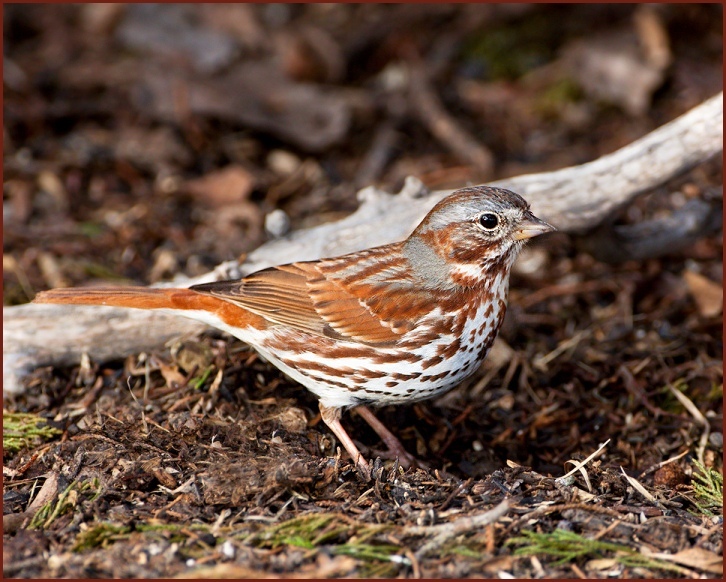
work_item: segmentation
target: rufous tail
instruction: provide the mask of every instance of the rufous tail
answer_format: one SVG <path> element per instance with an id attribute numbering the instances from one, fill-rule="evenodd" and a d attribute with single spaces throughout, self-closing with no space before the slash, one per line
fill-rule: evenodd
<path id="1" fill-rule="evenodd" d="M 39 292 L 34 299 L 33 303 L 81 305 L 94 305 L 143 309 L 168 309 L 181 311 L 180 315 L 184 315 L 184 311 L 190 312 L 188 316 L 194 319 L 203 319 L 195 316 L 192 312 L 208 312 L 215 315 L 226 324 L 240 328 L 251 326 L 259 328 L 266 326 L 266 322 L 260 317 L 235 304 L 213 296 L 184 288 L 113 287 L 97 287 L 93 288 L 62 288 Z"/>
<path id="2" fill-rule="evenodd" d="M 137 287 L 99 287 L 95 288 L 69 288 L 55 289 L 38 293 L 33 301 L 35 303 L 44 303 L 86 305 L 99 305 L 145 309 L 178 309 L 201 308 L 189 305 L 198 301 L 204 296 L 186 289 L 168 289 Z"/>

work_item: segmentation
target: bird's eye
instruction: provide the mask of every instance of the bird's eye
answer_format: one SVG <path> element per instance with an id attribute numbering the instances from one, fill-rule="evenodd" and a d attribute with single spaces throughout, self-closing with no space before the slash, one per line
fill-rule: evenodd
<path id="1" fill-rule="evenodd" d="M 499 223 L 499 219 L 497 215 L 492 213 L 483 213 L 479 218 L 479 222 L 482 227 L 487 230 L 492 230 L 496 228 Z"/>

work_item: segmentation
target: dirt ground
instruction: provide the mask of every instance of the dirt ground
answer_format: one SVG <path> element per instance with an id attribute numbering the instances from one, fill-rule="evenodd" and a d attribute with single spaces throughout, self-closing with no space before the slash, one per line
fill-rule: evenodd
<path id="1" fill-rule="evenodd" d="M 611 221 L 620 227 L 660 218 L 695 201 L 712 205 L 714 221 L 698 240 L 633 260 L 601 260 L 588 235 L 555 233 L 533 243 L 514 270 L 506 322 L 492 353 L 474 376 L 439 400 L 378 410 L 378 416 L 428 468 L 403 470 L 393 461 L 376 459 L 372 483 L 363 483 L 318 414 L 315 398 L 258 357 L 250 348 L 214 330 L 120 360 L 36 369 L 25 381 L 25 393 L 4 400 L 3 564 L 6 577 L 517 577 L 722 577 L 723 334 L 722 329 L 722 160 L 709 161 L 622 209 Z M 40 289 L 105 282 L 150 284 L 182 273 L 194 277 L 267 241 L 265 215 L 282 208 L 295 229 L 335 220 L 357 208 L 356 190 L 372 183 L 394 193 L 411 174 L 435 190 L 580 164 L 630 143 L 722 90 L 722 9 L 720 5 L 237 5 L 5 5 L 3 305 L 25 304 Z M 362 419 L 349 412 L 343 423 L 371 460 L 382 445 Z M 630 76 L 603 84 L 601 75 L 619 50 Z M 455 127 L 454 137 L 436 129 L 442 119 Z M 602 450 L 572 475 L 565 475 L 607 442 Z"/>

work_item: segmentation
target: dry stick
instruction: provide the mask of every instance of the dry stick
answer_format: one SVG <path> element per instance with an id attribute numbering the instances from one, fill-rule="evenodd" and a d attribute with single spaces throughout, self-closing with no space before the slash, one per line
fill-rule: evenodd
<path id="1" fill-rule="evenodd" d="M 704 456 L 707 443 L 710 432 L 710 426 L 708 421 L 704 415 L 686 395 L 678 390 L 669 383 L 666 385 L 670 391 L 688 411 L 699 424 L 703 427 L 703 431 L 699 440 L 699 444 L 697 450 L 697 458 L 702 465 L 705 465 Z"/>
<path id="2" fill-rule="evenodd" d="M 589 163 L 553 172 L 527 175 L 499 181 L 495 185 L 516 191 L 529 200 L 535 213 L 565 232 L 585 232 L 636 196 L 709 159 L 723 149 L 723 96 L 722 92 L 675 120 L 621 149 Z M 22 378 L 39 365 L 76 365 L 84 352 L 98 362 L 156 349 L 172 338 L 206 329 L 203 324 L 179 317 L 128 309 L 29 304 L 3 308 L 3 366 L 4 394 L 22 391 Z M 193 279 L 179 278 L 173 284 L 182 286 L 236 277 L 273 265 L 342 254 L 404 239 L 434 205 L 451 191 L 427 192 L 419 180 L 409 178 L 400 194 L 395 196 L 373 188 L 362 189 L 358 194 L 361 205 L 355 213 L 339 221 L 293 232 L 283 238 L 268 242 L 249 254 L 243 266 L 233 262 L 224 263 L 211 272 Z"/>
<path id="3" fill-rule="evenodd" d="M 576 472 L 580 471 L 587 485 L 589 493 L 592 493 L 592 489 L 588 474 L 587 473 L 584 468 L 590 461 L 600 454 L 609 443 L 611 439 L 610 438 L 598 447 L 598 449 L 582 461 L 567 461 L 575 465 L 569 472 L 555 480 L 556 483 L 568 484 L 568 478 Z"/>
<path id="4" fill-rule="evenodd" d="M 491 510 L 477 515 L 462 517 L 452 522 L 438 525 L 430 526 L 409 527 L 405 528 L 405 533 L 412 535 L 428 535 L 435 534 L 434 538 L 425 544 L 414 554 L 418 560 L 438 549 L 449 540 L 456 536 L 478 529 L 495 522 L 509 511 L 509 500 L 505 499 Z"/>
<path id="5" fill-rule="evenodd" d="M 354 184 L 357 186 L 377 181 L 388 163 L 393 158 L 395 149 L 400 139 L 397 129 L 397 120 L 387 119 L 377 128 L 373 140 L 369 149 L 363 158 L 354 178 Z"/>
<path id="6" fill-rule="evenodd" d="M 409 99 L 414 112 L 421 122 L 427 126 L 430 132 L 458 157 L 463 161 L 471 165 L 479 176 L 492 176 L 494 165 L 493 154 L 465 130 L 457 122 L 445 109 L 428 80 L 422 64 L 412 62 L 409 71 Z"/>
<path id="7" fill-rule="evenodd" d="M 547 220 L 551 219 L 560 230 L 575 233 L 583 233 L 596 226 L 604 219 L 638 195 L 663 184 L 672 178 L 709 159 L 723 150 L 723 93 L 719 93 L 680 117 L 617 151 L 588 163 L 552 172 L 526 175 L 495 182 L 491 185 L 512 189 L 529 200 L 535 213 Z"/>

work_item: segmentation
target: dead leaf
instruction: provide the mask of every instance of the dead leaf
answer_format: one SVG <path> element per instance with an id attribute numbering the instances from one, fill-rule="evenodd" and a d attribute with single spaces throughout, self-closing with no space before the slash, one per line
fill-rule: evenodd
<path id="1" fill-rule="evenodd" d="M 253 175 L 242 167 L 235 165 L 231 165 L 201 177 L 187 182 L 186 187 L 189 192 L 199 198 L 201 202 L 217 208 L 231 205 L 246 200 L 254 187 L 255 179 Z"/>
<path id="2" fill-rule="evenodd" d="M 59 262 L 53 254 L 41 251 L 38 256 L 37 262 L 45 281 L 50 288 L 67 287 L 71 286 L 68 280 L 64 275 L 63 270 Z"/>
<path id="3" fill-rule="evenodd" d="M 323 29 L 310 25 L 298 25 L 293 28 L 282 31 L 275 37 L 275 46 L 283 69 L 289 77 L 298 81 L 305 81 L 329 83 L 340 81 L 344 74 L 346 65 L 342 47 L 330 34 Z"/>
<path id="4" fill-rule="evenodd" d="M 514 349 L 510 347 L 504 339 L 500 337 L 497 337 L 494 342 L 487 355 L 484 366 L 488 369 L 497 369 L 497 370 L 510 363 L 515 356 L 516 353 Z"/>
<path id="5" fill-rule="evenodd" d="M 159 361 L 159 369 L 168 387 L 172 388 L 185 385 L 187 379 L 175 367 L 169 366 Z"/>
<path id="6" fill-rule="evenodd" d="M 111 32 L 122 17 L 128 6 L 121 3 L 91 3 L 83 5 L 79 16 L 84 30 L 93 35 L 105 35 Z"/>
<path id="7" fill-rule="evenodd" d="M 281 423 L 285 430 L 292 433 L 302 433 L 308 427 L 308 420 L 303 410 L 296 407 L 292 407 L 281 410 L 282 411 L 274 417 Z"/>
<path id="8" fill-rule="evenodd" d="M 653 5 L 640 5 L 635 11 L 633 15 L 633 21 L 646 59 L 657 68 L 664 68 L 670 65 L 673 59 L 669 39 L 668 32 L 658 11 Z"/>
<path id="9" fill-rule="evenodd" d="M 32 187 L 30 183 L 24 180 L 12 179 L 4 182 L 4 193 L 8 196 L 4 202 L 3 223 L 26 224 L 32 213 Z"/>
<path id="10" fill-rule="evenodd" d="M 602 571 L 607 570 L 611 570 L 619 567 L 618 561 L 613 558 L 605 558 L 603 559 L 595 559 L 588 561 L 585 565 L 586 570 Z"/>
<path id="11" fill-rule="evenodd" d="M 149 274 L 149 279 L 153 284 L 161 280 L 166 276 L 176 274 L 178 267 L 178 261 L 177 256 L 172 250 L 162 248 L 155 251 L 155 260 Z"/>
<path id="12" fill-rule="evenodd" d="M 203 343 L 191 340 L 187 340 L 178 343 L 172 346 L 171 351 L 172 356 L 179 367 L 189 373 L 195 370 L 201 371 L 205 370 L 213 364 L 214 360 L 214 355 L 211 349 Z"/>
<path id="13" fill-rule="evenodd" d="M 493 575 L 497 574 L 503 571 L 511 570 L 515 562 L 519 558 L 509 555 L 503 555 L 505 556 L 496 557 L 482 566 L 485 573 Z"/>
<path id="14" fill-rule="evenodd" d="M 47 503 L 53 501 L 59 493 L 59 485 L 60 475 L 55 472 L 51 472 L 48 476 L 46 480 L 35 498 L 28 507 L 27 512 L 33 514 Z"/>
<path id="15" fill-rule="evenodd" d="M 260 21 L 260 13 L 252 5 L 235 3 L 231 4 L 205 3 L 198 5 L 200 19 L 208 28 L 219 31 L 229 36 L 242 46 L 246 54 L 260 54 L 264 51 L 269 51 L 271 43 L 268 33 Z"/>
<path id="16" fill-rule="evenodd" d="M 38 174 L 37 183 L 40 191 L 44 192 L 50 196 L 52 209 L 59 214 L 67 214 L 70 206 L 70 202 L 68 193 L 62 180 L 57 174 L 49 170 L 43 170 Z"/>
<path id="17" fill-rule="evenodd" d="M 681 565 L 698 569 L 707 572 L 721 575 L 723 572 L 723 559 L 719 555 L 701 548 L 694 547 L 672 554 L 660 553 L 652 554 L 652 557 L 667 561 L 670 561 Z"/>
<path id="18" fill-rule="evenodd" d="M 112 138 L 111 145 L 117 157 L 127 160 L 138 166 L 145 168 L 149 167 L 156 168 L 165 164 L 190 164 L 194 158 L 191 152 L 170 127 L 162 127 L 151 129 L 131 126 L 120 128 L 117 134 Z"/>
<path id="19" fill-rule="evenodd" d="M 712 317 L 717 315 L 722 312 L 723 306 L 723 290 L 722 286 L 717 284 L 700 274 L 690 270 L 686 270 L 683 275 L 690 293 L 693 297 L 700 315 L 704 317 Z"/>

